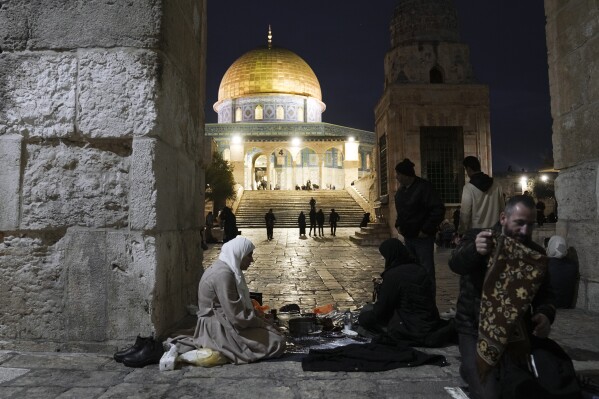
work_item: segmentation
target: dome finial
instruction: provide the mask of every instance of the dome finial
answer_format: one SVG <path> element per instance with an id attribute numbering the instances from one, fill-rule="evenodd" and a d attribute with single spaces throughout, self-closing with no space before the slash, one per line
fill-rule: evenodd
<path id="1" fill-rule="evenodd" d="M 268 30 L 268 47 L 269 49 L 272 48 L 272 35 L 271 26 L 269 23 Z"/>

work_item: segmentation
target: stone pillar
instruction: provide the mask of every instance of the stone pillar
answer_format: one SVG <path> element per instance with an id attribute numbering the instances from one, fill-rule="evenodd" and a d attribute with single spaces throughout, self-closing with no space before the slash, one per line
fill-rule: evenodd
<path id="1" fill-rule="evenodd" d="M 186 315 L 186 305 L 195 303 L 202 258 L 200 228 L 203 218 L 203 160 L 205 47 L 205 1 L 184 2 L 135 0 L 124 2 L 54 0 L 43 5 L 25 0 L 13 0 L 0 6 L 0 193 L 0 349 L 24 347 L 28 349 L 101 350 L 132 342 L 136 335 L 161 334 Z"/>
<path id="2" fill-rule="evenodd" d="M 358 152 L 359 146 L 359 142 L 351 140 L 345 143 L 345 157 L 343 162 L 344 172 L 344 188 L 350 187 L 352 182 L 358 180 L 359 156 Z"/>
<path id="3" fill-rule="evenodd" d="M 558 208 L 557 234 L 565 236 L 569 246 L 574 247 L 578 255 L 581 275 L 577 307 L 599 312 L 599 202 L 599 93 L 599 32 L 596 27 L 599 16 L 599 4 L 592 0 L 573 0 L 566 2 L 555 0 L 545 0 L 546 25 L 553 131 L 554 167 L 560 171 L 555 183 Z"/>

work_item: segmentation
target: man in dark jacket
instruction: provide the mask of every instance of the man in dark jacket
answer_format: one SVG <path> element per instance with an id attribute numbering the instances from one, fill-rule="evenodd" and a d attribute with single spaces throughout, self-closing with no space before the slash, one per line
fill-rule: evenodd
<path id="1" fill-rule="evenodd" d="M 479 317 L 481 310 L 481 298 L 483 291 L 483 283 L 488 270 L 487 266 L 494 249 L 494 238 L 501 234 L 538 253 L 544 254 L 544 249 L 531 240 L 532 232 L 535 221 L 535 204 L 531 197 L 520 195 L 511 198 L 501 213 L 499 221 L 492 230 L 471 229 L 466 232 L 457 248 L 453 251 L 449 264 L 451 270 L 460 275 L 460 291 L 455 319 L 459 337 L 459 347 L 462 360 L 460 374 L 469 386 L 471 398 L 498 398 L 502 388 L 498 367 L 494 368 L 482 384 L 476 364 L 477 358 L 477 342 L 479 335 Z M 553 298 L 548 282 L 548 273 L 546 273 L 540 287 L 532 299 L 532 313 L 529 311 L 522 316 L 522 321 L 528 323 L 527 333 L 545 339 L 549 334 L 551 325 L 555 316 L 555 309 L 552 304 Z M 505 370 L 512 358 L 508 353 L 510 346 L 501 357 L 499 365 Z M 493 320 L 487 319 L 488 324 L 494 324 Z"/>
<path id="2" fill-rule="evenodd" d="M 267 233 L 267 238 L 269 241 L 273 239 L 274 223 L 275 225 L 276 218 L 274 214 L 273 213 L 272 209 L 268 209 L 270 210 L 265 214 L 265 221 Z"/>
<path id="3" fill-rule="evenodd" d="M 405 159 L 396 165 L 396 178 L 399 183 L 399 188 L 395 195 L 395 203 L 397 218 L 395 225 L 399 232 L 404 237 L 406 247 L 412 252 L 418 262 L 427 270 L 432 281 L 433 299 L 436 295 L 436 284 L 434 264 L 434 241 L 439 225 L 444 218 L 445 207 L 438 194 L 427 180 L 415 176 L 414 165 L 409 159 Z"/>
<path id="4" fill-rule="evenodd" d="M 407 248 L 397 238 L 391 238 L 384 241 L 379 247 L 379 251 L 385 259 L 385 269 L 381 275 L 383 279 L 376 301 L 372 306 L 368 305 L 363 309 L 359 316 L 359 325 L 374 335 L 385 334 L 395 342 L 400 342 L 415 346 L 436 347 L 442 346 L 448 343 L 452 332 L 446 321 L 440 319 L 437 307 L 432 295 L 432 281 L 423 266 L 417 264 Z"/>
<path id="5" fill-rule="evenodd" d="M 331 209 L 331 212 L 329 216 L 329 222 L 331 229 L 331 235 L 334 236 L 336 235 L 336 230 L 338 221 L 340 220 L 340 216 L 339 215 L 335 210 L 336 209 Z"/>

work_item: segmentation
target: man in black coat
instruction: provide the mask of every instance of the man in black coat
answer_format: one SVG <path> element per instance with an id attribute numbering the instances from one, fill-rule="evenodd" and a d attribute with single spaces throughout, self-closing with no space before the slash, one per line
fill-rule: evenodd
<path id="1" fill-rule="evenodd" d="M 432 281 L 433 299 L 436 295 L 436 284 L 434 264 L 434 241 L 439 226 L 445 215 L 445 207 L 438 194 L 430 182 L 419 177 L 415 176 L 414 165 L 409 159 L 405 159 L 396 165 L 396 178 L 399 183 L 399 188 L 395 195 L 395 203 L 397 218 L 395 226 L 404 238 L 406 247 L 412 252 L 419 264 L 425 267 Z"/>
<path id="2" fill-rule="evenodd" d="M 273 213 L 272 209 L 268 209 L 270 210 L 265 214 L 265 221 L 267 233 L 267 238 L 269 241 L 273 239 L 274 223 L 275 225 L 276 218 L 274 214 Z"/>
<path id="3" fill-rule="evenodd" d="M 379 251 L 385 259 L 385 269 L 381 276 L 383 280 L 378 293 L 377 300 L 372 306 L 367 305 L 359 316 L 359 325 L 373 335 L 384 334 L 393 341 L 415 346 L 436 347 L 445 345 L 451 340 L 452 330 L 446 321 L 440 319 L 438 310 L 432 294 L 432 281 L 423 266 L 417 264 L 407 248 L 397 238 L 391 238 L 384 241 L 379 247 Z"/>
<path id="4" fill-rule="evenodd" d="M 498 367 L 494 368 L 482 384 L 476 364 L 479 323 L 483 285 L 488 268 L 489 260 L 494 250 L 493 237 L 502 234 L 539 253 L 544 254 L 543 248 L 532 241 L 531 237 L 535 219 L 535 203 L 531 196 L 517 195 L 509 200 L 500 216 L 500 220 L 492 230 L 471 229 L 466 232 L 457 248 L 453 252 L 448 264 L 451 270 L 460 275 L 460 290 L 455 319 L 459 337 L 459 347 L 462 360 L 460 371 L 462 378 L 469 384 L 470 398 L 499 398 L 503 382 Z M 532 301 L 532 310 L 523 315 L 523 319 L 528 325 L 526 334 L 544 338 L 548 337 L 555 314 L 552 292 L 549 287 L 549 277 L 547 272 L 544 279 Z M 507 370 L 513 358 L 505 353 L 500 358 L 499 368 Z M 492 319 L 486 322 L 493 323 Z"/>
<path id="5" fill-rule="evenodd" d="M 336 209 L 331 209 L 331 212 L 329 216 L 329 222 L 331 229 L 331 234 L 332 236 L 336 236 L 336 232 L 337 224 L 340 219 L 340 218 L 339 214 L 334 210 Z"/>

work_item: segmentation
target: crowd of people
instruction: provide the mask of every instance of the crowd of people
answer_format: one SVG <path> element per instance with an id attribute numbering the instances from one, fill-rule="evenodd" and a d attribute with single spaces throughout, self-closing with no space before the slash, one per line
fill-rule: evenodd
<path id="1" fill-rule="evenodd" d="M 482 172 L 478 158 L 468 156 L 462 163 L 469 180 L 463 188 L 460 207 L 453 215 L 453 223 L 445 219 L 446 207 L 430 182 L 415 175 L 415 164 L 408 159 L 399 162 L 395 167 L 398 189 L 395 195 L 396 227 L 403 240 L 392 238 L 385 240 L 378 248 L 385 261 L 374 303 L 364 306 L 358 317 L 359 333 L 378 342 L 424 347 L 439 347 L 457 342 L 461 358 L 460 374 L 468 385 L 471 398 L 525 397 L 537 393 L 532 374 L 528 373 L 531 351 L 542 342 L 547 342 L 558 307 L 572 307 L 575 301 L 578 266 L 565 240 L 557 235 L 547 240 L 545 249 L 532 240 L 532 232 L 543 211 L 530 195 L 515 195 L 506 202 L 500 186 L 492 177 Z M 198 287 L 198 322 L 191 341 L 196 347 L 207 348 L 221 355 L 229 362 L 243 364 L 281 355 L 285 349 L 285 337 L 252 302 L 243 272 L 253 263 L 254 244 L 238 232 L 235 216 L 229 207 L 224 207 L 217 218 L 224 231 L 222 250 L 218 258 L 204 273 Z M 447 241 L 454 247 L 447 267 L 460 276 L 459 296 L 456 300 L 455 320 L 442 319 L 437 308 L 434 251 L 435 242 L 444 231 L 452 234 L 441 235 L 442 245 Z M 316 200 L 311 197 L 308 217 L 309 235 L 324 236 L 324 212 L 316 207 Z M 276 218 L 271 208 L 265 215 L 267 239 L 273 240 Z M 335 237 L 339 214 L 332 208 L 329 216 L 330 234 Z M 298 217 L 299 236 L 306 237 L 306 215 L 302 211 Z M 217 221 L 211 212 L 206 217 L 206 226 L 213 226 Z M 369 214 L 365 214 L 364 225 L 368 224 Z"/>

